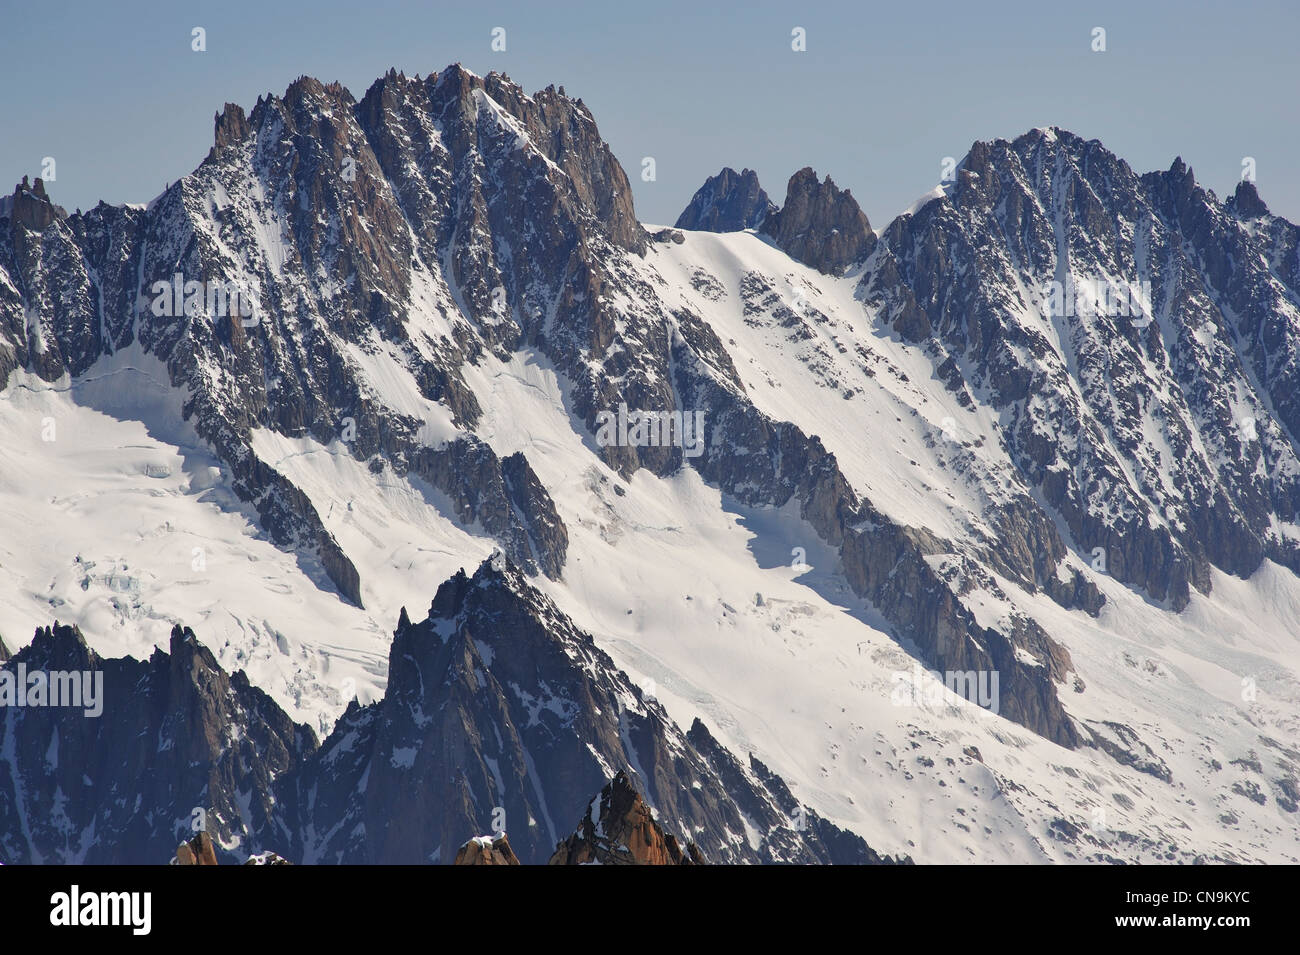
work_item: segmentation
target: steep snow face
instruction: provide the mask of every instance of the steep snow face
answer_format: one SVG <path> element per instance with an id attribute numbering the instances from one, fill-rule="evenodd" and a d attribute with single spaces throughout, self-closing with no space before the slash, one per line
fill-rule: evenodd
<path id="1" fill-rule="evenodd" d="M 229 673 L 242 669 L 297 718 L 326 733 L 353 692 L 368 700 L 382 694 L 391 622 L 340 601 L 317 563 L 275 547 L 231 489 L 230 468 L 181 421 L 181 394 L 168 387 L 161 363 L 136 351 L 115 355 L 82 378 L 48 384 L 19 371 L 0 400 L 0 557 L 6 583 L 0 594 L 0 630 L 11 647 L 26 645 L 41 618 L 79 625 L 102 656 L 148 659 L 154 647 L 166 648 L 175 622 L 200 627 L 212 652 Z M 450 557 L 434 579 L 455 569 Z"/>
<path id="2" fill-rule="evenodd" d="M 1143 178 L 1061 133 L 972 149 L 956 183 L 884 229 L 869 256 L 835 277 L 801 265 L 754 233 L 646 233 L 632 216 L 625 179 L 580 102 L 454 69 L 425 81 L 389 74 L 361 99 L 306 79 L 251 112 L 226 110 L 210 160 L 145 210 L 107 209 L 36 226 L 2 219 L 0 449 L 0 629 L 14 648 L 53 617 L 78 624 L 100 654 L 145 656 L 183 619 L 229 670 L 243 668 L 296 718 L 326 731 L 351 697 L 378 699 L 398 608 L 423 606 L 444 580 L 500 548 L 682 727 L 700 715 L 723 744 L 780 772 L 800 801 L 884 851 L 925 861 L 1296 860 L 1298 666 L 1292 452 L 1288 388 L 1295 329 L 1294 232 L 1262 212 L 1242 226 L 1180 172 Z M 153 314 L 148 286 L 177 272 L 245 280 L 264 306 L 262 322 Z M 698 458 L 678 447 L 608 444 L 596 422 L 617 408 L 703 414 L 706 440 Z M 1153 322 L 1138 328 L 1086 302 L 1072 314 L 1044 312 L 1042 286 L 1088 279 L 1152 285 Z M 929 668 L 985 680 L 973 703 L 958 706 Z M 1238 415 L 1253 416 L 1262 438 L 1232 442 Z"/>

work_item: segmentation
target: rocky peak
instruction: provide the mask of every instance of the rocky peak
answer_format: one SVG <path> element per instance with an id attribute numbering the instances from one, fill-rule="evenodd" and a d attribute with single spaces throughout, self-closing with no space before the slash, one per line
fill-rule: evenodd
<path id="1" fill-rule="evenodd" d="M 206 831 L 200 831 L 190 840 L 179 845 L 171 864 L 183 866 L 217 866 L 218 862 L 214 846 L 210 837 Z"/>
<path id="2" fill-rule="evenodd" d="M 245 111 L 238 104 L 226 103 L 222 111 L 214 115 L 214 145 L 209 155 L 210 158 L 226 147 L 244 141 L 250 133 L 250 126 Z"/>
<path id="3" fill-rule="evenodd" d="M 0 793 L 25 792 L 27 807 L 59 804 L 62 812 L 22 818 L 23 804 L 0 798 L 0 859 L 5 862 L 127 864 L 150 863 L 160 838 L 189 837 L 195 821 L 210 838 L 217 858 L 239 858 L 256 849 L 276 800 L 271 789 L 277 776 L 316 748 L 316 737 L 308 727 L 297 725 L 262 690 L 252 687 L 242 671 L 228 677 L 188 627 L 173 628 L 169 654 L 157 649 L 147 662 L 128 658 L 102 659 L 88 648 L 79 628 L 57 624 L 37 630 L 31 643 L 3 665 L 72 675 L 73 705 L 0 708 L 0 734 L 10 740 L 12 758 L 0 765 Z M 171 832 L 160 833 L 159 826 L 176 826 Z M 200 840 L 196 858 L 207 852 Z"/>
<path id="4" fill-rule="evenodd" d="M 1259 195 L 1255 183 L 1243 179 L 1238 184 L 1233 196 L 1226 203 L 1228 210 L 1241 219 L 1252 219 L 1269 215 L 1269 211 L 1267 206 Z"/>
<path id="5" fill-rule="evenodd" d="M 77 625 L 62 625 L 56 620 L 53 625 L 37 629 L 30 645 L 16 656 L 27 661 L 29 665 L 50 670 L 80 670 L 93 669 L 99 659 L 89 648 L 83 634 Z"/>
<path id="6" fill-rule="evenodd" d="M 1190 211 L 1195 204 L 1195 200 L 1198 189 L 1193 169 L 1184 163 L 1181 156 L 1175 158 L 1169 169 L 1163 174 L 1150 174 L 1143 179 L 1152 183 L 1152 190 L 1159 200 L 1167 201 L 1168 207 L 1175 217 L 1180 217 Z"/>
<path id="7" fill-rule="evenodd" d="M 495 837 L 481 836 L 469 840 L 459 850 L 453 863 L 455 865 L 517 865 L 521 864 L 510 845 L 505 833 Z"/>
<path id="8" fill-rule="evenodd" d="M 688 843 L 684 851 L 673 835 L 663 830 L 626 773 L 619 771 L 588 806 L 587 812 L 572 835 L 558 845 L 549 865 L 684 865 L 703 864 L 703 859 L 694 843 Z"/>
<path id="9" fill-rule="evenodd" d="M 876 239 L 867 218 L 849 191 L 839 189 L 829 176 L 819 182 L 813 169 L 806 167 L 793 175 L 788 183 L 786 199 L 780 210 L 768 215 L 761 230 L 773 238 L 778 246 L 793 258 L 827 274 L 839 274 L 867 257 L 875 247 Z"/>
<path id="10" fill-rule="evenodd" d="M 15 224 L 20 224 L 32 231 L 41 232 L 57 219 L 67 218 L 66 212 L 51 202 L 46 192 L 43 181 L 39 176 L 30 184 L 27 176 L 24 176 L 21 183 L 16 186 L 9 205 L 11 216 Z"/>
<path id="11" fill-rule="evenodd" d="M 747 168 L 739 173 L 729 167 L 724 167 L 718 175 L 710 177 L 696 193 L 675 224 L 675 228 L 711 232 L 734 232 L 759 227 L 770 214 L 776 211 L 776 206 L 761 187 L 756 172 Z"/>

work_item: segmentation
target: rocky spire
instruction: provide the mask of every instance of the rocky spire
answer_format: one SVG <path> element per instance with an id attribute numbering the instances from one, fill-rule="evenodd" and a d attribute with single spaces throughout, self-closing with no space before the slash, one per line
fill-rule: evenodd
<path id="1" fill-rule="evenodd" d="M 587 812 L 574 833 L 558 845 L 549 865 L 579 865 L 595 863 L 603 865 L 684 865 L 703 864 L 703 859 L 694 843 L 688 843 L 684 850 L 675 837 L 663 830 L 625 772 L 619 771 L 589 805 Z"/>
<path id="2" fill-rule="evenodd" d="M 1233 196 L 1228 199 L 1226 205 L 1229 210 L 1240 219 L 1250 219 L 1268 215 L 1269 211 L 1267 206 L 1259 195 L 1255 184 L 1251 181 L 1243 180 L 1238 183 Z"/>
<path id="3" fill-rule="evenodd" d="M 12 215 L 14 222 L 36 232 L 44 231 L 54 220 L 66 218 L 67 214 L 63 209 L 53 204 L 49 199 L 42 180 L 39 176 L 30 184 L 27 176 L 23 176 L 22 183 L 15 187 L 12 199 Z"/>
<path id="4" fill-rule="evenodd" d="M 793 258 L 828 274 L 838 274 L 865 258 L 875 247 L 876 239 L 866 216 L 848 190 L 840 190 L 829 176 L 819 182 L 815 171 L 807 166 L 793 175 L 788 184 L 785 202 L 779 211 L 767 217 L 762 231 L 772 237 L 778 246 Z"/>
<path id="5" fill-rule="evenodd" d="M 222 111 L 214 115 L 214 145 L 209 155 L 210 158 L 225 147 L 242 141 L 249 135 L 250 126 L 244 110 L 239 104 L 226 103 Z"/>
<path id="6" fill-rule="evenodd" d="M 695 194 L 687 207 L 677 219 L 675 227 L 679 229 L 725 233 L 758 228 L 769 215 L 776 211 L 776 206 L 761 187 L 756 172 L 747 168 L 739 173 L 729 167 L 724 167 L 717 175 L 709 178 Z"/>

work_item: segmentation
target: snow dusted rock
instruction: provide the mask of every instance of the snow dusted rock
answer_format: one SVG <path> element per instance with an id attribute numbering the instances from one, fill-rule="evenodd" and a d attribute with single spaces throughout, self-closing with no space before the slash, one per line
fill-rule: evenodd
<path id="1" fill-rule="evenodd" d="M 0 705 L 0 735 L 10 741 L 9 758 L 0 762 L 0 855 L 6 863 L 146 864 L 157 858 L 157 842 L 201 828 L 196 857 L 238 859 L 257 848 L 257 832 L 266 826 L 273 803 L 274 778 L 318 745 L 309 728 L 295 725 L 263 691 L 251 686 L 242 672 L 229 677 L 188 629 L 174 628 L 170 654 L 157 651 L 150 660 L 103 659 L 88 648 L 79 629 L 56 624 L 43 630 L 2 668 L 10 674 L 69 674 L 91 689 L 79 706 Z"/>
<path id="2" fill-rule="evenodd" d="M 243 864 L 250 866 L 285 866 L 294 864 L 275 853 L 270 851 L 263 852 L 254 854 Z"/>
<path id="3" fill-rule="evenodd" d="M 1193 589 L 1208 590 L 1210 563 L 1232 574 L 1250 575 L 1265 556 L 1292 568 L 1300 566 L 1295 539 L 1278 528 L 1294 520 L 1300 471 L 1290 439 L 1299 423 L 1291 384 L 1297 311 L 1294 272 L 1268 264 L 1286 262 L 1285 228 L 1270 249 L 1268 215 L 1249 184 L 1227 208 L 1196 184 L 1191 171 L 1178 159 L 1167 172 L 1139 176 L 1100 145 L 1055 128 L 971 147 L 951 190 L 891 224 L 882 237 L 884 255 L 923 308 L 947 359 L 955 390 L 986 391 L 1008 425 L 1002 435 L 1023 478 L 1048 505 L 1096 568 L 1181 610 Z M 1233 208 L 1254 223 L 1248 230 L 1233 217 Z"/>
<path id="4" fill-rule="evenodd" d="M 199 832 L 194 838 L 179 845 L 173 860 L 168 864 L 186 866 L 215 866 L 219 864 L 215 848 L 209 835 L 205 832 Z M 243 864 L 251 866 L 283 866 L 292 864 L 272 850 L 251 854 Z"/>
<path id="5" fill-rule="evenodd" d="M 499 273 L 479 258 L 481 237 L 471 219 L 436 234 L 437 218 L 419 219 L 430 241 L 423 246 L 404 214 L 416 200 L 387 181 L 369 136 L 385 156 L 388 130 L 362 128 L 371 113 L 341 88 L 303 77 L 279 97 L 262 98 L 249 116 L 233 105 L 217 116 L 214 147 L 203 164 L 143 210 L 102 205 L 84 216 L 61 217 L 40 188 L 17 191 L 6 236 L 0 240 L 0 264 L 19 284 L 0 283 L 0 331 L 12 345 L 0 359 L 0 375 L 28 366 L 46 380 L 80 374 L 101 358 L 136 347 L 166 363 L 172 386 L 187 393 L 185 416 L 231 469 L 236 494 L 255 507 L 270 539 L 320 569 L 346 599 L 361 604 L 359 574 L 305 494 L 256 449 L 256 430 L 338 446 L 364 462 L 386 461 L 399 476 L 416 475 L 457 501 L 456 519 L 482 525 L 522 566 L 557 575 L 564 560 L 563 529 L 525 461 L 514 462 L 508 479 L 492 450 L 468 432 L 480 412 L 459 371 L 478 349 L 502 344 L 488 327 L 503 320 Z M 445 189 L 455 181 L 470 211 L 484 174 L 475 131 L 482 113 L 502 177 L 508 165 L 521 194 L 552 168 L 532 149 L 520 166 L 501 136 L 496 104 L 483 97 L 481 79 L 453 70 L 454 75 L 413 86 L 428 134 L 441 122 L 448 140 L 464 147 L 457 156 L 444 151 L 423 168 L 452 208 L 463 208 Z M 570 246 L 595 220 L 584 202 L 606 210 L 610 235 L 634 248 L 644 244 L 638 227 L 629 226 L 617 196 L 630 194 L 615 165 L 579 184 L 555 173 L 581 226 L 567 236 Z M 566 167 L 583 168 L 603 149 L 584 107 L 554 98 L 554 110 L 530 103 L 530 124 L 563 124 L 547 142 Z M 458 314 L 456 299 L 481 302 L 482 338 Z M 365 370 L 389 355 L 399 363 L 398 376 L 375 379 Z M 437 320 L 408 323 L 408 309 L 431 307 Z M 369 102 L 381 100 L 387 83 L 406 83 L 396 75 L 377 83 Z M 251 316 L 231 305 L 238 290 L 247 290 Z M 453 262 L 454 288 L 440 274 L 444 254 Z"/>
<path id="6" fill-rule="evenodd" d="M 481 836 L 469 840 L 458 850 L 453 865 L 521 865 L 511 848 L 506 833 L 495 837 Z"/>
<path id="7" fill-rule="evenodd" d="M 760 185 L 754 170 L 746 169 L 739 173 L 729 167 L 724 167 L 718 175 L 709 178 L 697 192 L 674 224 L 677 229 L 719 232 L 732 232 L 758 228 L 777 208 Z"/>

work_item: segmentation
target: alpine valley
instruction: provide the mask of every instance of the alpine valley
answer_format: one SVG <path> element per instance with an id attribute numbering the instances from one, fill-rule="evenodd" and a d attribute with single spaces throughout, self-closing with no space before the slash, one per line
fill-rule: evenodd
<path id="1" fill-rule="evenodd" d="M 972 145 L 949 179 L 879 231 L 835 182 L 803 168 L 774 202 L 751 171 L 726 169 L 703 185 L 672 228 L 640 223 L 627 177 L 582 100 L 453 67 L 425 78 L 389 71 L 362 95 L 303 76 L 280 95 L 219 111 L 208 157 L 150 202 L 66 213 L 46 183 L 23 181 L 0 207 L 0 672 L 95 674 L 103 714 L 52 705 L 0 706 L 0 863 L 164 862 L 170 857 L 310 863 L 592 862 L 829 863 L 1299 862 L 1300 834 L 1300 227 L 1272 214 L 1250 181 L 1223 202 L 1177 158 L 1164 172 L 1137 173 L 1100 143 L 1054 127 Z"/>

